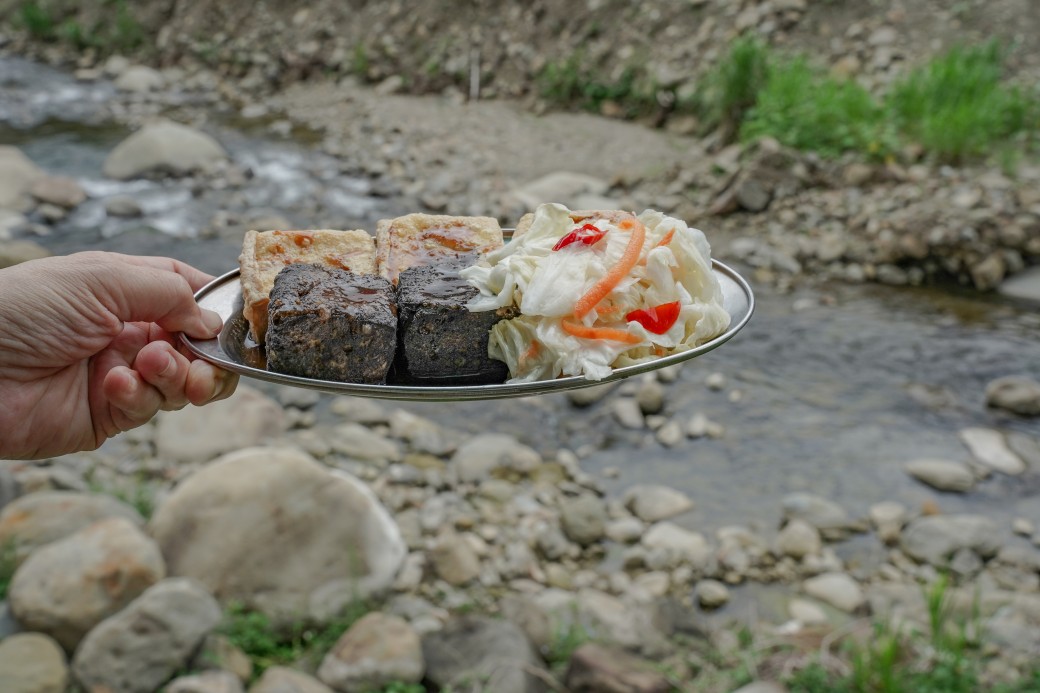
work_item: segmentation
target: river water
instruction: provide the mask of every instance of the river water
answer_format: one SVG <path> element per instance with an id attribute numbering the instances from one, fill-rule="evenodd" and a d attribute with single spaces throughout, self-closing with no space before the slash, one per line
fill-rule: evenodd
<path id="1" fill-rule="evenodd" d="M 665 414 L 685 421 L 698 412 L 725 426 L 723 437 L 686 440 L 674 448 L 661 447 L 649 432 L 620 429 L 610 413 L 610 398 L 583 410 L 572 407 L 563 395 L 481 403 L 406 405 L 410 410 L 461 431 L 506 431 L 546 453 L 563 446 L 580 452 L 583 468 L 595 474 L 616 468 L 602 478 L 608 492 L 618 493 L 633 483 L 662 482 L 690 494 L 697 507 L 683 522 L 707 531 L 730 523 L 775 528 L 783 494 L 807 490 L 839 502 L 855 516 L 881 500 L 897 500 L 912 508 L 934 499 L 944 512 L 981 512 L 1008 526 L 1012 517 L 1028 517 L 1040 526 L 1040 458 L 1019 478 L 995 474 L 964 495 L 940 494 L 910 479 L 901 466 L 919 456 L 967 460 L 970 456 L 956 435 L 963 427 L 980 426 L 998 429 L 1040 448 L 1040 423 L 985 408 L 984 389 L 989 380 L 1012 373 L 1040 377 L 1040 312 L 1036 306 L 950 287 L 920 288 L 832 285 L 781 295 L 757 285 L 758 311 L 749 326 L 728 345 L 685 365 L 678 382 L 667 386 Z M 76 177 L 91 198 L 38 241 L 57 255 L 90 248 L 178 257 L 216 275 L 236 266 L 242 226 L 207 232 L 214 216 L 222 213 L 243 222 L 251 216 L 278 213 L 300 227 L 373 228 L 377 219 L 406 212 L 401 201 L 374 195 L 370 181 L 340 172 L 340 163 L 304 141 L 270 133 L 266 123 L 246 128 L 215 110 L 204 127 L 226 147 L 236 165 L 252 175 L 242 187 L 194 189 L 189 181 L 109 181 L 100 173 L 105 156 L 129 131 L 108 119 L 106 105 L 115 95 L 109 83 L 82 84 L 65 74 L 26 61 L 0 57 L 0 144 L 15 144 L 47 172 Z M 141 219 L 108 219 L 103 200 L 116 194 L 134 197 L 146 213 Z M 727 385 L 719 392 L 704 383 L 711 373 L 723 373 Z"/>

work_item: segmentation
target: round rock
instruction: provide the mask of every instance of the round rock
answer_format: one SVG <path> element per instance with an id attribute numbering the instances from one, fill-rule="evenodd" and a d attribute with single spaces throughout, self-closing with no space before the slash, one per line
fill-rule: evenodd
<path id="1" fill-rule="evenodd" d="M 378 612 L 372 612 L 361 618 L 346 631 L 324 658 L 318 672 L 318 677 L 333 688 L 344 691 L 380 689 L 393 682 L 416 683 L 422 679 L 425 669 L 420 638 L 408 623 L 399 617 Z"/>
<path id="2" fill-rule="evenodd" d="M 171 493 L 152 518 L 151 530 L 166 558 L 171 574 L 197 579 L 222 602 L 238 601 L 277 618 L 299 618 L 302 613 L 321 618 L 332 615 L 349 602 L 389 588 L 407 551 L 394 522 L 369 488 L 351 475 L 330 471 L 299 450 L 251 448 L 228 454 L 189 477 Z"/>
<path id="3" fill-rule="evenodd" d="M 99 521 L 86 528 L 40 548 L 31 554 L 15 573 L 10 588 L 9 599 L 12 612 L 24 627 L 50 635 L 69 651 L 73 650 L 87 632 L 104 619 L 120 610 L 165 575 L 164 566 L 158 547 L 130 521 L 118 517 Z"/>
<path id="4" fill-rule="evenodd" d="M 476 681 L 482 682 L 483 690 L 499 693 L 525 693 L 541 689 L 541 680 L 536 674 L 544 672 L 541 660 L 522 631 L 512 623 L 480 617 L 468 616 L 449 623 L 442 631 L 428 634 L 422 638 L 422 649 L 427 671 L 426 678 L 438 690 L 470 685 Z"/>
<path id="5" fill-rule="evenodd" d="M 686 495 L 667 486 L 655 485 L 638 485 L 629 489 L 624 496 L 625 506 L 638 517 L 647 522 L 655 522 L 681 514 L 693 508 L 693 502 Z"/>
<path id="6" fill-rule="evenodd" d="M 187 126 L 165 120 L 161 120 L 146 125 L 116 146 L 106 159 L 103 166 L 103 173 L 108 177 L 123 180 L 149 175 L 159 174 L 179 176 L 204 169 L 218 162 L 226 160 L 227 156 L 220 144 L 210 136 Z"/>
<path id="7" fill-rule="evenodd" d="M 826 573 L 806 580 L 803 584 L 803 588 L 808 595 L 848 613 L 856 612 L 865 602 L 865 597 L 862 589 L 856 581 L 844 573 Z"/>
<path id="8" fill-rule="evenodd" d="M 975 478 L 970 468 L 961 463 L 947 460 L 935 459 L 919 459 L 907 463 L 905 467 L 907 473 L 916 479 L 938 490 L 952 492 L 965 492 L 971 490 L 975 483 Z"/>
<path id="9" fill-rule="evenodd" d="M 706 609 L 715 609 L 721 607 L 729 601 L 730 597 L 728 588 L 722 583 L 716 580 L 706 579 L 697 583 L 694 592 L 699 604 Z"/>
<path id="10" fill-rule="evenodd" d="M 989 406 L 1006 410 L 1024 416 L 1040 416 L 1040 381 L 1024 376 L 1008 376 L 991 381 L 986 388 L 986 399 Z"/>
<path id="11" fill-rule="evenodd" d="M 40 202 L 54 205 L 64 209 L 71 209 L 76 207 L 86 199 L 86 193 L 80 185 L 72 178 L 61 176 L 46 176 L 35 181 L 30 189 L 30 194 Z"/>
<path id="12" fill-rule="evenodd" d="M 777 548 L 781 554 L 799 560 L 807 556 L 817 554 L 821 551 L 822 543 L 819 531 L 809 523 L 799 519 L 793 519 L 777 535 Z"/>
<path id="13" fill-rule="evenodd" d="M 452 458 L 451 465 L 459 481 L 465 483 L 479 482 L 490 477 L 494 470 L 502 468 L 522 473 L 531 473 L 541 462 L 541 456 L 533 449 L 520 443 L 515 437 L 505 434 L 488 433 L 475 436 L 459 446 Z"/>
<path id="14" fill-rule="evenodd" d="M 65 693 L 68 682 L 68 672 L 64 654 L 59 646 L 52 638 L 40 633 L 21 633 L 0 640 L 0 691 L 7 693 Z"/>
<path id="15" fill-rule="evenodd" d="M 579 496 L 564 498 L 560 506 L 562 528 L 568 538 L 581 545 L 588 545 L 598 541 L 604 536 L 607 518 L 606 508 L 602 500 L 590 494 L 584 494 Z"/>

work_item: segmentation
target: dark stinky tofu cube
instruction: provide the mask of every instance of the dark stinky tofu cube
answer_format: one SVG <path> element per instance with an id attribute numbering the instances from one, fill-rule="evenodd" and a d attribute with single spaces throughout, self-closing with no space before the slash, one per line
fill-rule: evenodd
<path id="1" fill-rule="evenodd" d="M 395 378 L 402 381 L 447 380 L 467 384 L 500 383 L 507 378 L 506 364 L 488 357 L 489 330 L 498 321 L 514 315 L 512 310 L 471 312 L 464 305 L 479 292 L 458 275 L 459 265 L 441 265 L 412 267 L 400 272 L 397 289 L 398 315 L 398 349 L 395 364 Z"/>
<path id="2" fill-rule="evenodd" d="M 281 373 L 323 380 L 373 384 L 382 384 L 393 361 L 396 345 L 396 318 L 393 289 L 389 281 L 378 276 L 358 274 L 336 268 L 310 264 L 292 264 L 279 271 L 270 295 L 266 351 L 268 368 Z"/>

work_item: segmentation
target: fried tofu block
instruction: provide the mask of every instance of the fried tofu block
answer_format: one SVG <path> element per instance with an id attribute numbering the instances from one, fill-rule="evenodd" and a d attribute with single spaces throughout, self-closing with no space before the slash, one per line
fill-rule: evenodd
<path id="1" fill-rule="evenodd" d="M 461 259 L 468 260 L 465 264 L 470 264 L 485 254 L 502 247 L 503 243 L 502 231 L 496 219 L 489 217 L 472 217 L 422 214 L 416 213 L 389 220 L 378 221 L 376 239 L 378 273 L 396 285 L 401 272 L 410 267 L 434 265 Z"/>
<path id="2" fill-rule="evenodd" d="M 316 379 L 355 383 L 380 384 L 384 382 L 395 355 L 397 321 L 394 300 L 394 289 L 388 281 L 373 274 L 359 274 L 336 268 L 311 264 L 292 264 L 282 269 L 275 279 L 269 302 L 266 352 L 268 368 L 272 371 Z"/>
<path id="3" fill-rule="evenodd" d="M 283 268 L 294 263 L 318 264 L 362 274 L 374 274 L 376 270 L 374 239 L 364 230 L 261 231 L 246 232 L 240 257 L 240 277 L 244 302 L 243 314 L 250 326 L 250 337 L 259 344 L 265 343 L 266 338 L 269 297 L 276 277 Z"/>
<path id="4" fill-rule="evenodd" d="M 407 382 L 418 382 L 448 378 L 469 384 L 502 383 L 507 375 L 506 363 L 488 357 L 489 330 L 497 321 L 515 316 L 515 309 L 506 308 L 495 311 L 470 312 L 464 305 L 479 292 L 458 275 L 459 266 L 442 265 L 435 266 L 411 267 L 401 272 L 397 289 L 398 311 L 398 346 L 394 368 L 394 379 Z"/>

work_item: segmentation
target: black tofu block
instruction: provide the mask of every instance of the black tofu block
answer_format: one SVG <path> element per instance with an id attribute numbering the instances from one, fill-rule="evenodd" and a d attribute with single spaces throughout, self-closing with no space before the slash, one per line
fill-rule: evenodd
<path id="1" fill-rule="evenodd" d="M 393 379 L 404 382 L 433 381 L 472 384 L 501 383 L 508 377 L 506 363 L 488 357 L 489 330 L 497 321 L 516 315 L 511 309 L 471 313 L 464 305 L 479 292 L 458 275 L 459 266 L 451 265 L 410 267 L 400 273 L 397 288 L 398 316 L 398 346 Z"/>
<path id="2" fill-rule="evenodd" d="M 279 271 L 270 295 L 266 349 L 268 369 L 276 372 L 324 380 L 373 384 L 382 384 L 395 357 L 397 320 L 392 286 L 388 281 L 375 275 L 363 275 L 336 268 L 310 264 L 292 264 Z"/>

